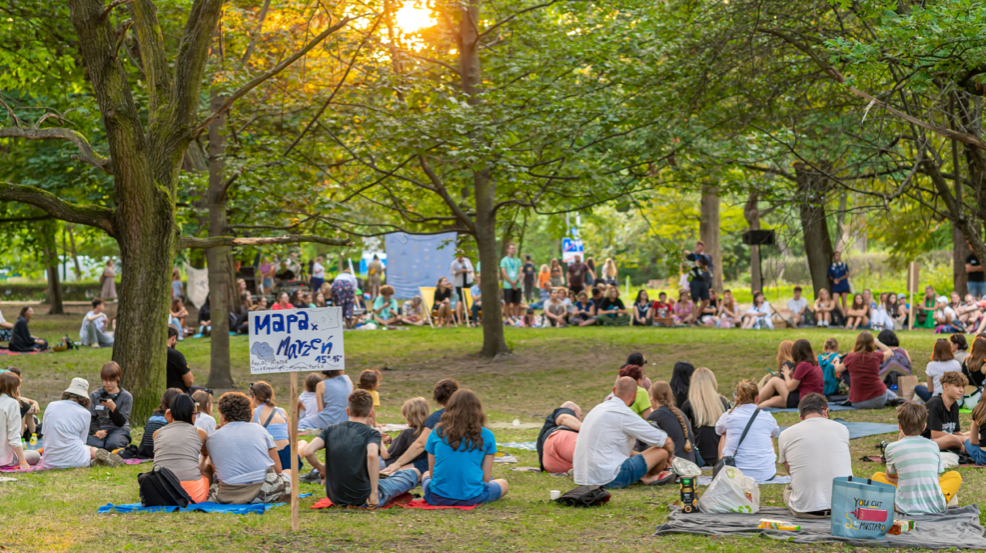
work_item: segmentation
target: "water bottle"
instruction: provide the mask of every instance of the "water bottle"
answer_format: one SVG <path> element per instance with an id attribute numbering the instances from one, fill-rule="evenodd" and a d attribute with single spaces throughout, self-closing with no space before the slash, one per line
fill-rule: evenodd
<path id="1" fill-rule="evenodd" d="M 30 446 L 33 448 L 31 449 L 36 448 L 37 444 L 37 435 L 36 433 L 32 433 L 30 441 Z"/>

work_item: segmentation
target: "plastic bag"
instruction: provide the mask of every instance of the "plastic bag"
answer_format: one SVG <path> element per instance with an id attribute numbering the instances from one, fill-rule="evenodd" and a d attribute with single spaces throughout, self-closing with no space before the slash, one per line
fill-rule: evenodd
<path id="1" fill-rule="evenodd" d="M 726 465 L 716 476 L 706 491 L 699 500 L 699 509 L 705 513 L 746 513 L 750 514 L 759 512 L 760 500 L 760 492 L 754 479 L 746 476 L 738 468 Z"/>
<path id="2" fill-rule="evenodd" d="M 946 470 L 958 467 L 959 465 L 959 455 L 955 453 L 947 451 L 941 451 L 940 454 L 941 460 Z"/>
<path id="3" fill-rule="evenodd" d="M 680 457 L 675 457 L 672 462 L 672 472 L 679 476 L 689 476 L 696 477 L 701 476 L 701 469 L 694 463 Z"/>

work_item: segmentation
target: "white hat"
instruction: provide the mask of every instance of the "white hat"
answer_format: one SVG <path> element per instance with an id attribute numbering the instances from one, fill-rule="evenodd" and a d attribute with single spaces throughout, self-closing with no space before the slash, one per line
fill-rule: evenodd
<path id="1" fill-rule="evenodd" d="M 73 378 L 69 387 L 65 392 L 77 395 L 83 397 L 88 397 L 88 391 L 89 383 L 85 379 L 81 378 Z"/>
<path id="2" fill-rule="evenodd" d="M 947 297 L 943 296 L 939 296 L 936 298 L 936 302 L 941 303 L 949 303 L 949 299 Z"/>

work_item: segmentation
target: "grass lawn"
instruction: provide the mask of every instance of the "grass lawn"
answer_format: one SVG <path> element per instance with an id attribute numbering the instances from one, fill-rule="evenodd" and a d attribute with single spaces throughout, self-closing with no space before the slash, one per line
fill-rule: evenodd
<path id="1" fill-rule="evenodd" d="M 536 453 L 505 449 L 520 460 L 519 465 L 495 464 L 493 476 L 509 479 L 511 492 L 502 500 L 470 512 L 391 510 L 373 512 L 346 510 L 311 511 L 307 508 L 325 495 L 319 485 L 300 485 L 314 496 L 302 500 L 301 533 L 290 532 L 290 507 L 279 507 L 264 515 L 186 514 L 96 515 L 99 505 L 139 502 L 136 475 L 149 469 L 149 465 L 16 474 L 17 482 L 0 483 L 0 551 L 63 551 L 262 550 L 275 551 L 322 550 L 570 551 L 574 550 L 637 551 L 747 551 L 751 545 L 765 551 L 831 551 L 849 549 L 837 546 L 803 546 L 760 539 L 755 541 L 688 536 L 652 537 L 655 526 L 667 519 L 667 504 L 677 499 L 677 487 L 633 487 L 615 492 L 609 505 L 587 511 L 549 504 L 549 490 L 574 488 L 572 480 L 509 470 L 511 466 L 537 466 Z M 744 377 L 759 379 L 767 366 L 773 366 L 779 340 L 807 337 L 819 352 L 825 338 L 836 336 L 843 352 L 850 348 L 856 334 L 829 330 L 726 331 L 674 329 L 593 328 L 585 329 L 507 329 L 507 339 L 516 352 L 509 360 L 493 364 L 474 357 L 481 344 L 481 332 L 467 329 L 347 332 L 348 373 L 355 378 L 363 368 L 384 368 L 379 421 L 401 423 L 400 406 L 405 399 L 419 395 L 429 398 L 434 381 L 448 376 L 481 395 L 490 423 L 538 422 L 564 400 L 576 401 L 586 413 L 610 391 L 618 367 L 630 351 L 643 351 L 650 363 L 645 372 L 653 381 L 669 379 L 673 362 L 683 360 L 715 370 L 722 394 L 730 398 L 734 384 Z M 45 404 L 60 394 L 72 377 L 81 376 L 98 385 L 98 369 L 111 355 L 106 349 L 86 349 L 67 353 L 12 357 L 0 361 L 20 367 L 26 377 L 23 394 Z M 33 333 L 50 339 L 78 333 L 78 315 L 38 318 L 32 324 Z M 986 500 L 986 479 L 977 469 L 960 469 L 964 480 L 958 499 L 961 506 Z M 180 343 L 199 382 L 208 374 L 208 338 Z M 929 332 L 904 333 L 899 337 L 919 368 L 930 353 L 935 337 Z M 253 380 L 248 372 L 246 337 L 232 338 L 235 383 L 241 391 Z M 891 408 L 877 411 L 836 413 L 839 417 L 854 421 L 895 422 Z M 851 441 L 853 458 L 877 454 L 876 443 L 895 436 L 886 434 Z M 538 429 L 495 429 L 498 442 L 535 440 Z M 782 486 L 762 486 L 762 504 L 781 506 Z M 856 475 L 869 475 L 883 466 L 856 460 L 853 464 Z M 281 405 L 286 405 L 287 377 L 272 377 Z M 781 426 L 795 424 L 795 414 L 776 414 Z"/>

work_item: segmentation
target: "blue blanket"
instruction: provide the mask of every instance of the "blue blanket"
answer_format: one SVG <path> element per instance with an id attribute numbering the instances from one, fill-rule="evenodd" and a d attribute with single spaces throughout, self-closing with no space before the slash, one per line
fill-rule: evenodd
<path id="1" fill-rule="evenodd" d="M 876 435 L 893 433 L 895 434 L 899 432 L 898 426 L 894 424 L 863 422 L 850 422 L 837 418 L 833 420 L 847 427 L 849 431 L 849 435 L 850 439 L 854 439 Z M 782 432 L 789 427 L 781 427 Z"/>
<path id="2" fill-rule="evenodd" d="M 193 511 L 244 514 L 254 513 L 261 514 L 274 507 L 286 505 L 283 503 L 252 504 L 246 505 L 222 504 L 209 502 L 190 504 L 185 508 L 174 506 L 143 507 L 140 503 L 119 505 L 109 504 L 99 507 L 98 514 L 114 512 L 120 513 L 143 512 L 189 512 Z M 311 497 L 312 493 L 300 494 L 298 498 Z"/>
<path id="3" fill-rule="evenodd" d="M 500 447 L 518 449 L 529 451 L 536 451 L 536 446 L 537 442 L 509 442 L 498 444 Z"/>
<path id="4" fill-rule="evenodd" d="M 770 407 L 761 409 L 764 411 L 771 412 L 784 412 L 797 413 L 799 409 L 795 408 L 781 408 Z M 855 408 L 850 406 L 846 406 L 834 404 L 829 404 L 829 412 L 836 411 L 851 410 L 855 410 Z"/>

